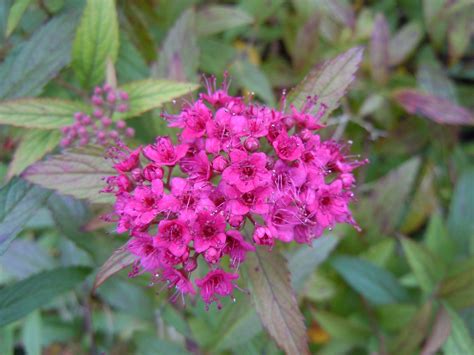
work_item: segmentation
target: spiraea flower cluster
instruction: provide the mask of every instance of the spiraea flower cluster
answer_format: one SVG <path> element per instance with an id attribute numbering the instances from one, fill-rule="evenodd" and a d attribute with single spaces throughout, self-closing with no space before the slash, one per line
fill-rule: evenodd
<path id="1" fill-rule="evenodd" d="M 126 92 L 113 89 L 110 84 L 105 84 L 101 87 L 96 87 L 90 101 L 94 110 L 91 116 L 83 112 L 78 112 L 74 114 L 74 122 L 72 125 L 63 127 L 61 130 L 63 136 L 60 143 L 62 147 L 77 146 L 83 146 L 91 143 L 106 146 L 115 144 L 126 137 L 129 138 L 134 136 L 134 129 L 127 126 L 126 122 L 122 120 L 114 122 L 112 118 L 115 112 L 124 112 L 128 111 L 128 95 Z"/>
<path id="2" fill-rule="evenodd" d="M 130 234 L 127 249 L 137 257 L 131 275 L 149 271 L 155 283 L 161 281 L 176 290 L 173 297 L 200 294 L 207 306 L 215 301 L 220 309 L 220 298 L 232 295 L 238 276 L 239 266 L 245 261 L 247 253 L 255 251 L 256 244 L 266 246 L 271 250 L 276 241 L 310 243 L 338 223 L 348 223 L 357 227 L 348 206 L 354 195 L 351 191 L 355 182 L 353 170 L 366 162 L 349 159 L 345 154 L 347 145 L 331 140 L 323 140 L 315 132 L 323 127 L 320 121 L 326 110 L 325 104 L 317 104 L 316 98 L 308 98 L 306 104 L 299 109 L 291 105 L 287 112 L 284 96 L 279 110 L 229 95 L 227 81 L 218 89 L 213 79 L 206 82 L 208 90 L 192 103 L 188 103 L 178 115 L 163 114 L 170 126 L 179 128 L 176 143 L 169 137 L 157 137 L 154 143 L 132 150 L 122 144 L 112 150 L 117 175 L 109 177 L 105 191 L 116 195 L 113 217 L 118 224 L 117 232 Z M 192 275 L 196 270 L 203 278 Z"/>

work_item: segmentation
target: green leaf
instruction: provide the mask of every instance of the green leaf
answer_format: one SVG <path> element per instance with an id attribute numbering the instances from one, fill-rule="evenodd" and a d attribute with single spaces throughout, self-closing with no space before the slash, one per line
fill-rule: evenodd
<path id="1" fill-rule="evenodd" d="M 165 103 L 190 93 L 198 88 L 198 85 L 190 83 L 177 82 L 166 80 L 161 80 L 149 79 L 151 80 L 134 81 L 124 85 L 119 89 L 128 93 L 129 97 L 129 110 L 122 114 L 113 115 L 119 119 L 125 119 L 135 117 L 150 110 L 159 108 Z"/>
<path id="2" fill-rule="evenodd" d="M 98 203 L 109 203 L 112 199 L 109 194 L 99 192 L 105 187 L 104 178 L 115 173 L 114 169 L 109 165 L 104 156 L 105 152 L 103 147 L 95 146 L 87 146 L 85 147 L 71 149 L 61 154 L 50 156 L 47 160 L 35 163 L 26 170 L 22 175 L 28 180 L 47 188 L 55 190 L 63 194 L 68 195 Z"/>
<path id="3" fill-rule="evenodd" d="M 442 258 L 442 259 L 447 265 L 452 261 L 455 255 L 455 244 L 453 238 L 449 238 L 446 227 L 439 213 L 434 213 L 429 221 L 427 229 L 425 233 L 424 240 L 427 247 L 436 255 Z"/>
<path id="4" fill-rule="evenodd" d="M 138 334 L 134 335 L 133 340 L 137 347 L 137 355 L 178 355 L 191 354 L 185 350 L 184 347 L 176 343 L 166 340 L 157 338 L 156 334 L 149 332 L 139 332 Z"/>
<path id="5" fill-rule="evenodd" d="M 22 229 L 24 225 L 36 212 L 44 203 L 51 193 L 37 186 L 28 183 L 21 179 L 14 179 L 0 189 L 0 255 L 4 253 L 10 243 Z"/>
<path id="6" fill-rule="evenodd" d="M 395 250 L 396 244 L 394 239 L 385 238 L 385 239 L 371 245 L 364 253 L 360 255 L 360 257 L 380 267 L 384 268 L 393 254 Z"/>
<path id="7" fill-rule="evenodd" d="M 445 299 L 450 305 L 456 308 L 465 308 L 474 305 L 474 257 L 461 264 L 461 267 L 450 276 L 444 279 L 441 283 L 437 292 L 438 297 Z"/>
<path id="8" fill-rule="evenodd" d="M 313 273 L 317 266 L 324 262 L 335 248 L 339 242 L 339 238 L 334 235 L 326 235 L 313 241 L 311 248 L 304 246 L 291 255 L 289 258 L 288 266 L 291 274 L 293 288 L 298 291 L 303 287 L 304 283 L 310 274 Z"/>
<path id="9" fill-rule="evenodd" d="M 24 13 L 32 1 L 33 0 L 16 0 L 10 9 L 10 10 L 7 23 L 6 34 L 7 38 L 12 33 L 20 21 Z"/>
<path id="10" fill-rule="evenodd" d="M 126 245 L 113 252 L 113 253 L 108 259 L 100 268 L 96 275 L 93 286 L 93 290 L 97 289 L 97 288 L 109 278 L 118 272 L 128 267 L 136 260 L 136 256 L 132 254 L 127 250 Z"/>
<path id="11" fill-rule="evenodd" d="M 290 276 L 285 258 L 274 249 L 271 253 L 258 247 L 256 252 L 248 255 L 247 267 L 248 275 L 252 288 L 252 298 L 255 304 L 257 312 L 264 326 L 272 337 L 283 350 L 288 353 L 303 354 L 309 354 L 307 343 L 306 331 L 302 316 L 297 303 L 295 295 L 291 287 L 291 283 Z"/>
<path id="12" fill-rule="evenodd" d="M 421 245 L 407 238 L 402 238 L 401 241 L 403 248 L 409 264 L 422 290 L 426 293 L 432 292 L 434 288 L 444 275 L 444 265 L 428 250 Z"/>
<path id="13" fill-rule="evenodd" d="M 158 62 L 154 76 L 161 78 L 170 79 L 180 81 L 194 81 L 196 76 L 197 71 L 199 64 L 199 48 L 197 44 L 195 25 L 195 15 L 194 10 L 188 9 L 180 16 L 167 35 L 160 52 Z"/>
<path id="14" fill-rule="evenodd" d="M 406 291 L 401 286 L 395 277 L 389 272 L 367 261 L 359 259 L 355 257 L 343 256 L 337 256 L 332 262 L 333 266 L 341 275 L 347 283 L 351 286 L 359 293 L 373 303 L 378 305 L 405 301 L 407 297 Z"/>
<path id="15" fill-rule="evenodd" d="M 196 15 L 196 28 L 198 36 L 207 36 L 231 29 L 235 27 L 243 26 L 252 23 L 253 19 L 249 14 L 235 6 L 221 5 L 210 5 L 199 10 Z"/>
<path id="16" fill-rule="evenodd" d="M 380 324 L 385 330 L 390 331 L 397 331 L 405 327 L 410 321 L 418 310 L 418 306 L 412 304 L 391 303 L 393 304 L 388 304 L 377 307 L 376 311 L 377 313 Z"/>
<path id="17" fill-rule="evenodd" d="M 107 59 L 111 59 L 114 63 L 118 55 L 119 41 L 119 36 L 117 15 L 114 0 L 88 0 L 78 28 L 75 36 L 72 53 L 73 67 L 82 86 L 86 88 L 90 88 L 104 80 Z"/>
<path id="18" fill-rule="evenodd" d="M 9 166 L 8 174 L 7 176 L 11 177 L 19 174 L 30 165 L 41 159 L 48 153 L 52 151 L 59 143 L 61 138 L 61 134 L 59 130 L 28 130 L 22 138 L 20 143 L 15 151 L 13 158 Z"/>
<path id="19" fill-rule="evenodd" d="M 4 99 L 38 95 L 46 84 L 65 66 L 70 62 L 71 45 L 75 26 L 77 21 L 77 14 L 73 12 L 69 12 L 54 18 L 34 33 L 23 45 L 19 46 L 9 53 L 5 60 L 0 66 L 0 76 L 2 80 L 0 83 L 0 98 Z"/>
<path id="20" fill-rule="evenodd" d="M 6 124 L 21 127 L 47 129 L 53 129 L 72 124 L 74 121 L 73 116 L 75 112 L 87 110 L 87 106 L 80 102 L 45 98 L 38 99 L 20 99 L 0 102 L 0 124 Z"/>
<path id="21" fill-rule="evenodd" d="M 463 320 L 452 308 L 447 305 L 445 305 L 447 311 L 451 322 L 451 332 L 448 338 L 443 347 L 444 354 L 451 354 L 474 355 L 474 343 L 468 329 L 465 324 Z"/>
<path id="22" fill-rule="evenodd" d="M 14 353 L 14 331 L 13 326 L 7 326 L 3 327 L 0 327 L 0 353 L 6 355 L 13 355 Z"/>
<path id="23" fill-rule="evenodd" d="M 377 233 L 388 234 L 394 231 L 400 221 L 415 180 L 417 176 L 420 164 L 420 157 L 414 157 L 392 170 L 386 175 L 378 180 L 370 186 L 370 190 L 368 196 L 361 197 L 357 210 L 361 225 L 367 225 Z M 386 201 L 390 201 L 389 205 Z"/>
<path id="24" fill-rule="evenodd" d="M 416 351 L 428 332 L 431 320 L 433 307 L 431 302 L 426 302 L 419 310 L 408 324 L 403 328 L 401 332 L 394 340 L 391 353 L 396 354 L 414 354 Z"/>
<path id="25" fill-rule="evenodd" d="M 237 60 L 231 65 L 230 72 L 232 76 L 241 86 L 250 91 L 254 92 L 264 100 L 268 105 L 275 106 L 275 99 L 269 81 L 265 75 L 258 67 L 246 60 Z"/>
<path id="26" fill-rule="evenodd" d="M 472 18 L 473 4 L 472 2 L 470 7 L 464 11 L 459 12 L 453 15 L 449 21 L 448 34 L 448 46 L 451 63 L 455 63 L 461 59 L 468 49 L 473 35 L 472 24 L 473 16 Z"/>
<path id="27" fill-rule="evenodd" d="M 314 311 L 314 316 L 321 327 L 339 342 L 360 345 L 365 345 L 372 334 L 371 330 L 367 326 L 350 320 L 345 317 L 342 317 L 323 310 Z"/>
<path id="28" fill-rule="evenodd" d="M 300 84 L 295 87 L 288 95 L 288 101 L 294 104 L 297 108 L 301 108 L 306 101 L 307 97 L 317 95 L 319 99 L 319 103 L 324 103 L 327 107 L 326 117 L 335 109 L 339 106 L 339 101 L 345 94 L 349 86 L 355 77 L 355 74 L 358 69 L 363 57 L 363 47 L 354 47 L 333 59 L 326 61 L 321 64 L 316 66 L 303 80 Z"/>
<path id="29" fill-rule="evenodd" d="M 42 321 L 40 311 L 36 311 L 27 316 L 22 330 L 22 342 L 27 354 L 30 355 L 41 355 L 42 343 Z"/>
<path id="30" fill-rule="evenodd" d="M 24 280 L 0 289 L 0 326 L 3 326 L 21 318 L 36 309 L 52 301 L 52 299 L 62 293 L 71 289 L 78 283 L 84 280 L 89 273 L 91 269 L 83 267 L 68 267 L 66 268 L 59 268 L 49 271 L 42 272 Z"/>
<path id="31" fill-rule="evenodd" d="M 465 171 L 460 177 L 456 185 L 451 202 L 450 211 L 448 219 L 448 227 L 449 235 L 456 241 L 458 248 L 457 250 L 464 255 L 470 254 L 474 254 L 474 190 L 472 187 L 472 183 L 474 180 L 474 167 Z"/>
<path id="32" fill-rule="evenodd" d="M 262 329 L 260 321 L 254 308 L 249 303 L 242 299 L 238 301 L 236 305 L 229 305 L 233 309 L 223 317 L 217 328 L 218 330 L 212 343 L 212 347 L 216 352 L 228 349 L 235 349 L 235 347 L 248 342 L 258 334 Z"/>
<path id="33" fill-rule="evenodd" d="M 423 30 L 420 24 L 416 22 L 410 22 L 402 27 L 390 40 L 389 45 L 389 63 L 392 67 L 400 64 L 405 61 L 416 48 L 420 42 L 423 37 Z"/>
<path id="34" fill-rule="evenodd" d="M 370 45 L 370 54 L 372 75 L 376 82 L 382 84 L 387 82 L 389 71 L 389 44 L 390 34 L 388 24 L 385 17 L 382 13 L 378 13 L 375 19 Z"/>

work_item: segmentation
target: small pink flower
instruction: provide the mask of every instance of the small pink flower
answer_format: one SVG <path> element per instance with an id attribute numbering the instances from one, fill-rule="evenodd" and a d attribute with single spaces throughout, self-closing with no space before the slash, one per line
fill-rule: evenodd
<path id="1" fill-rule="evenodd" d="M 128 172 L 132 170 L 138 166 L 140 157 L 141 149 L 141 147 L 139 147 L 128 156 L 128 158 L 114 165 L 114 168 L 118 171 L 123 173 Z"/>
<path id="2" fill-rule="evenodd" d="M 169 126 L 172 127 L 179 127 L 183 129 L 181 136 L 184 141 L 193 141 L 194 139 L 202 137 L 205 133 L 206 129 L 206 125 L 212 118 L 212 112 L 201 100 L 197 100 L 195 103 L 185 108 L 182 113 L 178 116 L 174 118 L 170 116 L 168 117 L 171 122 Z"/>
<path id="3" fill-rule="evenodd" d="M 179 292 L 172 296 L 171 301 L 174 302 L 179 293 L 183 296 L 188 294 L 191 295 L 195 295 L 196 293 L 192 283 L 186 275 L 184 271 L 175 269 L 170 267 L 163 269 L 160 274 L 160 281 L 167 283 L 169 289 L 174 288 Z"/>
<path id="4" fill-rule="evenodd" d="M 218 297 L 225 297 L 231 295 L 235 286 L 234 285 L 233 280 L 237 280 L 239 276 L 237 274 L 227 273 L 220 269 L 215 269 L 217 270 L 210 271 L 204 278 L 195 280 L 196 285 L 200 288 L 200 294 L 207 307 L 212 303 L 215 302 L 220 310 L 222 306 Z"/>
<path id="5" fill-rule="evenodd" d="M 245 215 L 249 213 L 263 214 L 268 212 L 268 206 L 267 200 L 271 193 L 271 189 L 269 187 L 261 186 L 246 192 L 242 192 L 232 185 L 224 184 L 223 188 L 227 198 L 227 209 L 232 213 L 238 215 Z"/>
<path id="6" fill-rule="evenodd" d="M 266 168 L 266 155 L 263 153 L 257 153 L 249 154 L 244 151 L 235 149 L 231 151 L 230 154 L 231 163 L 228 168 L 225 169 L 222 175 L 223 180 L 229 184 L 236 186 L 241 192 L 247 192 L 253 190 L 257 187 L 267 184 L 270 180 L 271 174 Z"/>
<path id="7" fill-rule="evenodd" d="M 230 230 L 226 232 L 227 236 L 226 244 L 223 250 L 224 253 L 230 255 L 230 264 L 232 268 L 238 267 L 241 263 L 245 261 L 246 253 L 250 251 L 255 251 L 255 247 L 249 243 L 245 241 L 243 237 L 239 231 L 234 230 Z"/>
<path id="8" fill-rule="evenodd" d="M 237 145 L 238 145 L 238 137 L 242 135 L 246 128 L 247 119 L 244 116 L 232 114 L 227 108 L 220 108 L 215 115 L 215 119 L 207 122 L 206 129 L 208 138 L 206 141 L 206 150 L 210 153 L 217 154 L 221 149 L 228 150 Z"/>
<path id="9" fill-rule="evenodd" d="M 270 248 L 272 248 L 274 244 L 274 238 L 272 233 L 269 228 L 262 226 L 258 226 L 258 224 L 255 228 L 253 236 L 253 240 L 256 244 L 268 246 Z"/>
<path id="10" fill-rule="evenodd" d="M 192 238 L 185 223 L 179 220 L 162 220 L 158 226 L 158 237 L 157 241 L 159 246 L 168 248 L 175 256 L 182 256 L 185 252 L 189 243 Z"/>
<path id="11" fill-rule="evenodd" d="M 300 138 L 296 136 L 290 136 L 285 132 L 279 135 L 277 139 L 273 142 L 273 146 L 278 156 L 283 160 L 292 161 L 300 158 L 301 154 L 303 150 L 303 144 Z"/>
<path id="12" fill-rule="evenodd" d="M 224 218 L 219 214 L 213 215 L 207 211 L 202 211 L 197 214 L 196 221 L 194 225 L 194 247 L 197 253 L 201 253 L 212 247 L 219 249 L 223 247 L 226 239 L 225 230 L 226 223 Z"/>
<path id="13" fill-rule="evenodd" d="M 153 271 L 160 267 L 161 263 L 161 250 L 156 244 L 154 240 L 156 238 L 148 237 L 134 237 L 128 242 L 127 247 L 130 252 L 135 255 L 139 257 L 140 264 L 145 270 L 149 271 Z"/>
<path id="14" fill-rule="evenodd" d="M 189 146 L 187 144 L 183 144 L 175 146 L 172 143 L 171 139 L 168 137 L 158 137 L 153 145 L 146 146 L 143 150 L 144 155 L 150 160 L 160 165 L 165 165 L 170 166 L 174 165 L 182 158 L 186 155 Z"/>

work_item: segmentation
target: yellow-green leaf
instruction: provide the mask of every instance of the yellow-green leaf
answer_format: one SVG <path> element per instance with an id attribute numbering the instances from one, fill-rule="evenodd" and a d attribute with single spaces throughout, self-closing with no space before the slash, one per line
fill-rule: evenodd
<path id="1" fill-rule="evenodd" d="M 149 80 L 133 81 L 119 88 L 129 94 L 129 109 L 126 113 L 114 115 L 118 117 L 118 118 L 123 119 L 134 117 L 150 110 L 159 108 L 165 103 L 190 93 L 198 88 L 197 84 L 170 81 L 168 80 L 159 80 L 151 79 Z"/>
<path id="2" fill-rule="evenodd" d="M 119 35 L 117 15 L 114 0 L 88 0 L 77 31 L 73 45 L 72 60 L 73 58 L 73 67 L 83 87 L 90 88 L 104 80 L 106 64 L 108 58 L 115 62 L 118 53 L 119 43 Z"/>
<path id="3" fill-rule="evenodd" d="M 8 173 L 9 177 L 20 174 L 22 171 L 30 165 L 43 158 L 48 153 L 52 151 L 59 143 L 61 138 L 61 134 L 59 130 L 28 130 L 22 138 L 20 143 L 15 151 L 13 158 L 9 166 Z"/>
<path id="4" fill-rule="evenodd" d="M 19 99 L 0 102 L 0 124 L 4 124 L 29 128 L 54 129 L 74 123 L 73 116 L 75 112 L 87 110 L 87 106 L 80 102 L 46 98 L 32 99 Z"/>
<path id="5" fill-rule="evenodd" d="M 8 17 L 6 29 L 6 36 L 8 37 L 14 30 L 20 21 L 24 13 L 32 1 L 33 0 L 16 0 L 10 9 L 10 11 Z"/>

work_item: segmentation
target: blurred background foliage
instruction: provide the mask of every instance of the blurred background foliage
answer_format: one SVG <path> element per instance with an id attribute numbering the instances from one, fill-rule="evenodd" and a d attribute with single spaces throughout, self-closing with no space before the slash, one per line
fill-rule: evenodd
<path id="1" fill-rule="evenodd" d="M 352 141 L 351 152 L 369 158 L 371 163 L 359 170 L 357 201 L 351 206 L 363 230 L 361 234 L 344 225 L 315 243 L 314 248 L 286 248 L 293 283 L 308 330 L 311 351 L 316 354 L 472 354 L 474 349 L 474 150 L 473 110 L 474 50 L 473 42 L 474 2 L 467 0 L 238 0 L 234 1 L 164 0 L 116 0 L 121 41 L 115 66 L 119 83 L 151 77 L 200 82 L 200 73 L 214 74 L 221 79 L 226 69 L 232 75 L 232 90 L 272 105 L 277 103 L 282 92 L 295 86 L 315 65 L 354 46 L 365 45 L 364 60 L 346 98 L 328 120 L 324 136 Z M 0 290 L 0 354 L 79 354 L 83 353 L 138 354 L 278 354 L 277 346 L 264 331 L 246 294 L 238 294 L 236 303 L 206 312 L 202 303 L 169 304 L 167 292 L 156 293 L 158 286 L 149 287 L 147 278 L 128 279 L 125 270 L 89 295 L 92 279 L 52 300 L 46 291 L 59 286 L 41 277 L 28 290 L 31 296 L 19 306 L 34 310 L 13 323 L 5 321 L 12 300 Z M 69 67 L 74 30 L 85 2 L 80 0 L 1 0 L 0 5 L 0 95 L 2 99 L 29 96 L 76 98 L 87 95 L 92 83 L 82 83 Z M 123 241 L 113 237 L 113 227 L 102 224 L 96 216 L 104 212 L 72 198 L 52 194 L 34 209 L 25 229 L 0 258 L 0 285 L 7 285 L 59 266 L 76 267 L 64 279 L 79 278 L 89 268 L 97 269 Z M 0 125 L 0 181 L 6 182 L 14 152 L 33 133 L 17 128 Z M 137 141 L 149 142 L 157 135 L 170 133 L 156 111 L 131 121 L 138 133 Z M 66 19 L 46 31 L 44 26 L 57 18 Z M 27 71 L 29 76 L 20 80 L 15 70 Z M 18 55 L 26 47 L 30 50 L 27 60 Z M 36 297 L 45 300 L 32 308 Z"/>

